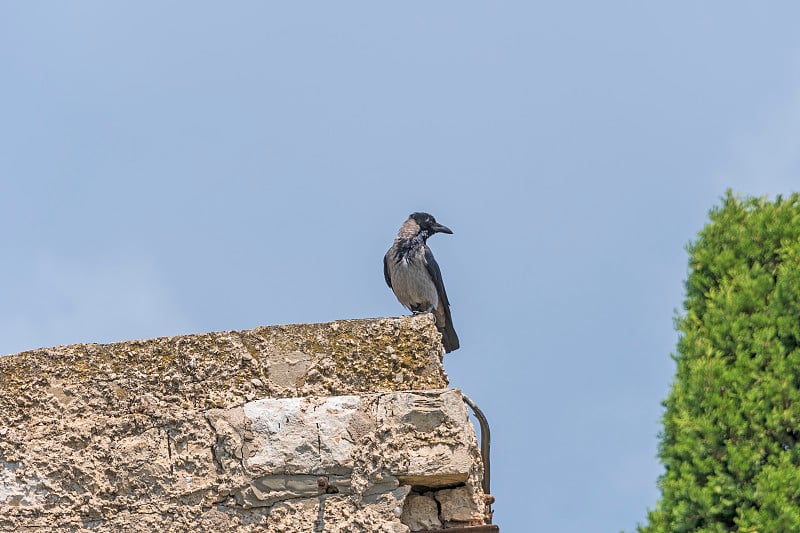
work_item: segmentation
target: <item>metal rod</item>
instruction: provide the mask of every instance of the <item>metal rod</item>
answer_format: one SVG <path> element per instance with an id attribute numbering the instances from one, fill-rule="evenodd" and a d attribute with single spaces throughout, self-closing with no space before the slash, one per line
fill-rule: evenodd
<path id="1" fill-rule="evenodd" d="M 484 467 L 484 474 L 482 482 L 482 487 L 484 494 L 491 495 L 490 486 L 490 448 L 491 438 L 489 424 L 484 414 L 476 404 L 467 396 L 462 391 L 462 397 L 465 403 L 471 408 L 481 427 L 481 443 L 480 448 L 482 460 Z"/>
<path id="2" fill-rule="evenodd" d="M 462 527 L 448 528 L 445 530 L 438 530 L 434 531 L 432 530 L 420 531 L 416 533 L 442 533 L 443 531 L 447 533 L 499 533 L 499 526 L 495 525 L 481 525 L 477 526 L 466 526 Z"/>

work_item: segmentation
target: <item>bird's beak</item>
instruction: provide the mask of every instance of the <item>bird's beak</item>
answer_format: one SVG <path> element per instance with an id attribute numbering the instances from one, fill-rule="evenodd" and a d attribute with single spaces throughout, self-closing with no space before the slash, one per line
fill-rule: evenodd
<path id="1" fill-rule="evenodd" d="M 437 223 L 438 224 L 434 224 L 431 228 L 432 229 L 434 233 L 440 233 L 453 234 L 452 230 L 445 226 Z"/>

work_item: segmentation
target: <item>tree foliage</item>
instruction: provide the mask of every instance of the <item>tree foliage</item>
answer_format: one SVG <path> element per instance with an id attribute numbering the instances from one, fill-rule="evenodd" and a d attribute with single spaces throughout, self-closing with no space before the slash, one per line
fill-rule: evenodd
<path id="1" fill-rule="evenodd" d="M 684 314 L 675 321 L 680 334 L 676 352 L 677 373 L 666 401 L 659 455 L 666 471 L 659 481 L 662 496 L 657 508 L 649 513 L 647 524 L 639 527 L 639 532 L 800 532 L 800 194 L 770 202 L 762 198 L 737 199 L 729 190 L 721 205 L 710 212 L 710 221 L 688 248 L 690 259 Z"/>

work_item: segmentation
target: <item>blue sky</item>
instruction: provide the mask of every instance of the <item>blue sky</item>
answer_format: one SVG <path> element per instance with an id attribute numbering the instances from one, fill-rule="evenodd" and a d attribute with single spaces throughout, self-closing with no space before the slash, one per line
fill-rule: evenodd
<path id="1" fill-rule="evenodd" d="M 462 348 L 444 359 L 453 386 L 461 388 L 479 404 L 493 423 L 495 518 L 504 531 L 632 531 L 658 499 L 656 454 L 661 408 L 673 375 L 674 315 L 681 307 L 687 259 L 684 247 L 704 224 L 707 213 L 728 187 L 747 195 L 790 193 L 800 184 L 800 5 L 795 3 L 693 2 L 442 2 L 416 4 L 247 2 L 85 2 L 4 2 L 0 7 L 0 212 L 2 232 L 0 353 L 74 342 L 99 342 L 290 323 L 404 314 L 383 280 L 381 259 L 403 220 L 413 211 L 429 211 L 455 232 L 429 241 L 443 271 Z"/>

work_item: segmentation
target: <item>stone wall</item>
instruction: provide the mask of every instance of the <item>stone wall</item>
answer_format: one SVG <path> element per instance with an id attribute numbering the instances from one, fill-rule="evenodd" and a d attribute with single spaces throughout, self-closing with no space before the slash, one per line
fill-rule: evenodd
<path id="1" fill-rule="evenodd" d="M 0 530 L 138 531 L 403 532 L 483 525 L 486 511 L 481 487 L 482 465 L 474 432 L 459 391 L 447 388 L 439 335 L 429 315 L 411 317 L 263 327 L 245 331 L 202 334 L 99 345 L 77 345 L 40 349 L 0 358 Z"/>

